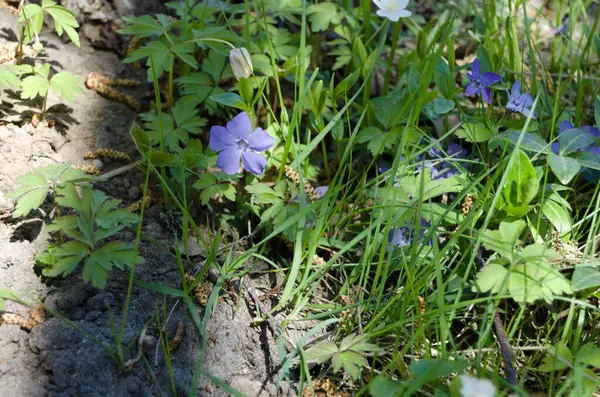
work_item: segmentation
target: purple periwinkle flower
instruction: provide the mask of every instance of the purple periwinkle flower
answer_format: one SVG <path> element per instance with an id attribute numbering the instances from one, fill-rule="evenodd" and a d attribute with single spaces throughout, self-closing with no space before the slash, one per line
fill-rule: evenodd
<path id="1" fill-rule="evenodd" d="M 324 197 L 328 190 L 329 186 L 328 185 L 326 186 L 320 186 L 316 188 L 315 187 L 315 192 L 317 199 L 320 199 Z"/>
<path id="2" fill-rule="evenodd" d="M 509 111 L 516 112 L 520 113 L 527 117 L 531 114 L 532 119 L 537 119 L 536 113 L 531 111 L 534 101 L 532 97 L 529 93 L 525 93 L 521 94 L 521 81 L 517 80 L 514 84 L 510 92 L 509 98 L 506 107 Z"/>
<path id="3" fill-rule="evenodd" d="M 480 61 L 476 58 L 472 64 L 472 69 L 471 74 L 467 72 L 467 76 L 470 82 L 466 88 L 466 95 L 468 96 L 479 95 L 486 103 L 490 104 L 492 103 L 490 86 L 499 82 L 502 81 L 502 77 L 497 74 L 490 72 L 481 73 L 480 68 Z"/>
<path id="4" fill-rule="evenodd" d="M 598 128 L 591 126 L 581 126 L 580 129 L 593 136 L 596 138 L 600 138 L 600 133 Z M 575 128 L 572 123 L 566 120 L 563 120 L 560 127 L 558 135 L 559 138 L 566 130 Z M 559 153 L 560 146 L 559 142 L 554 142 L 551 144 L 551 148 L 554 153 L 557 154 Z M 580 151 L 589 152 L 595 152 L 595 150 L 598 146 L 591 145 L 581 149 Z"/>
<path id="5" fill-rule="evenodd" d="M 402 248 L 411 245 L 415 239 L 415 228 L 412 226 L 401 226 L 403 227 L 391 228 L 390 229 L 388 234 L 386 251 L 390 251 L 394 248 Z M 430 223 L 421 217 L 419 233 L 417 238 L 417 242 L 427 245 L 432 245 L 432 240 L 430 239 L 425 242 L 422 241 L 425 234 L 430 226 Z"/>
<path id="6" fill-rule="evenodd" d="M 561 25 L 553 31 L 555 36 L 562 35 L 567 35 L 569 31 L 569 13 L 566 13 L 562 19 L 561 21 Z"/>
<path id="7" fill-rule="evenodd" d="M 246 112 L 242 112 L 227 123 L 226 127 L 218 126 L 213 126 L 210 131 L 210 140 L 209 145 L 212 151 L 219 152 L 217 159 L 216 165 L 228 175 L 236 174 L 240 166 L 240 157 L 244 168 L 256 175 L 261 175 L 266 165 L 266 158 L 259 153 L 267 150 L 273 146 L 276 141 L 261 128 L 256 128 L 252 133 L 252 124 L 249 116 Z"/>
<path id="8" fill-rule="evenodd" d="M 442 162 L 426 161 L 422 164 L 430 170 L 430 175 L 433 180 L 438 180 L 448 178 L 458 174 L 459 172 L 458 168 L 450 161 L 443 160 Z M 461 148 L 460 144 L 452 143 L 448 144 L 446 152 L 443 152 L 438 142 L 437 144 L 428 150 L 428 154 L 431 159 L 445 159 L 449 158 L 456 159 L 462 159 L 466 157 L 468 153 L 466 149 Z M 422 170 L 422 166 L 418 165 L 416 169 L 418 171 Z"/>

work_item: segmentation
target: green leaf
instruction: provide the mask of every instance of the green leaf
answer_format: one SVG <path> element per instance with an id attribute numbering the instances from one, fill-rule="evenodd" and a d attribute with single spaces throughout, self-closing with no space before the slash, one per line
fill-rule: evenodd
<path id="1" fill-rule="evenodd" d="M 37 169 L 22 176 L 17 177 L 16 182 L 23 186 L 5 196 L 8 198 L 17 200 L 17 204 L 13 213 L 14 218 L 28 215 L 32 210 L 40 207 L 47 197 L 50 187 L 46 179 Z"/>
<path id="2" fill-rule="evenodd" d="M 9 88 L 19 86 L 20 82 L 20 81 L 17 76 L 11 69 L 11 68 L 5 66 L 1 66 L 3 67 L 0 67 L 0 84 L 5 86 Z"/>
<path id="3" fill-rule="evenodd" d="M 491 131 L 487 129 L 484 125 L 477 123 L 463 123 L 462 128 L 456 131 L 456 136 L 463 139 L 467 140 L 469 142 L 485 142 L 489 140 L 493 135 Z"/>
<path id="4" fill-rule="evenodd" d="M 310 361 L 314 361 L 320 364 L 324 363 L 332 359 L 335 354 L 338 353 L 338 349 L 336 345 L 332 342 L 328 341 L 324 341 L 317 344 L 305 352 L 305 356 L 306 360 Z"/>
<path id="5" fill-rule="evenodd" d="M 572 365 L 573 361 L 573 356 L 570 350 L 565 345 L 561 344 L 557 344 L 554 348 L 550 348 L 551 354 L 545 357 L 542 364 L 537 368 L 543 372 L 552 372 L 568 368 Z"/>
<path id="6" fill-rule="evenodd" d="M 220 104 L 225 106 L 237 108 L 242 110 L 246 110 L 246 105 L 242 98 L 237 94 L 230 92 L 226 92 L 224 93 L 218 94 L 210 96 L 210 98 Z"/>
<path id="7" fill-rule="evenodd" d="M 454 109 L 455 105 L 454 101 L 448 99 L 440 98 L 436 98 L 434 101 L 434 108 L 435 112 L 441 115 L 448 113 Z"/>
<path id="8" fill-rule="evenodd" d="M 24 32 L 24 42 L 28 43 L 36 37 L 40 33 L 43 26 L 43 20 L 44 18 L 42 9 L 39 5 L 35 4 L 28 4 L 22 8 L 21 12 L 19 15 L 18 21 L 22 24 L 26 26 Z"/>
<path id="9" fill-rule="evenodd" d="M 440 58 L 436 66 L 434 73 L 434 80 L 439 91 L 446 99 L 453 99 L 455 96 L 455 87 L 454 78 L 450 74 L 450 70 L 447 63 L 444 59 Z"/>
<path id="10" fill-rule="evenodd" d="M 309 19 L 311 26 L 312 31 L 317 32 L 321 32 L 326 30 L 331 24 L 336 25 L 341 21 L 341 17 L 338 13 L 337 8 L 335 4 L 330 2 L 325 2 L 311 5 L 307 8 L 307 12 L 310 16 Z"/>
<path id="11" fill-rule="evenodd" d="M 557 177 L 564 185 L 568 184 L 571 180 L 580 170 L 580 166 L 579 162 L 575 159 L 568 157 L 558 156 L 553 153 L 548 153 L 548 163 L 553 172 Z"/>
<path id="12" fill-rule="evenodd" d="M 149 15 L 144 15 L 140 17 L 123 17 L 123 20 L 130 24 L 126 28 L 119 30 L 118 33 L 122 34 L 135 35 L 139 37 L 148 37 L 154 35 L 161 36 L 170 29 L 170 23 L 164 24 L 153 18 Z"/>
<path id="13" fill-rule="evenodd" d="M 508 270 L 501 265 L 492 262 L 486 265 L 483 269 L 479 271 L 476 277 L 476 284 L 477 288 L 473 288 L 473 291 L 489 292 L 493 294 L 500 294 L 505 288 L 507 281 Z"/>
<path id="14" fill-rule="evenodd" d="M 593 135 L 583 130 L 575 128 L 565 130 L 560 136 L 559 155 L 562 156 L 568 155 L 568 154 L 594 144 L 596 139 Z"/>
<path id="15" fill-rule="evenodd" d="M 541 207 L 542 212 L 558 232 L 562 235 L 567 233 L 572 229 L 572 225 L 569 213 L 561 203 L 552 197 L 558 195 L 554 193 L 545 200 Z"/>
<path id="16" fill-rule="evenodd" d="M 507 205 L 506 211 L 509 215 L 520 216 L 524 216 L 529 210 L 528 206 L 538 192 L 539 186 L 539 182 L 534 168 L 525 153 L 519 150 L 519 154 L 508 173 L 508 177 L 506 181 L 506 185 L 502 193 L 502 197 Z"/>
<path id="17" fill-rule="evenodd" d="M 79 25 L 75 17 L 74 13 L 50 0 L 44 0 L 42 4 L 43 10 L 52 16 L 58 36 L 62 36 L 63 31 L 67 33 L 72 42 L 77 46 L 80 47 L 80 42 L 79 37 L 75 29 L 79 27 Z"/>
<path id="18" fill-rule="evenodd" d="M 50 82 L 50 86 L 52 90 L 58 94 L 69 103 L 73 103 L 74 98 L 75 94 L 83 92 L 83 88 L 79 84 L 78 80 L 75 76 L 68 72 L 59 72 L 51 78 Z"/>
<path id="19" fill-rule="evenodd" d="M 48 268 L 43 270 L 43 275 L 50 277 L 55 277 L 61 275 L 65 276 L 69 275 L 86 256 L 90 254 L 89 247 L 80 242 L 74 241 L 70 241 L 56 247 L 52 255 L 55 259 L 55 262 Z"/>
<path id="20" fill-rule="evenodd" d="M 481 237 L 482 244 L 487 248 L 496 252 L 512 263 L 516 262 L 515 251 L 519 237 L 526 226 L 526 221 L 521 220 L 510 222 L 501 222 L 498 230 L 486 230 Z"/>
<path id="21" fill-rule="evenodd" d="M 59 231 L 65 231 L 63 230 L 73 229 L 77 227 L 77 221 L 78 217 L 74 215 L 66 215 L 68 216 L 63 216 L 55 218 L 51 224 L 46 226 L 45 229 L 48 233 Z"/>
<path id="22" fill-rule="evenodd" d="M 596 346 L 593 342 L 584 344 L 577 353 L 576 357 L 576 361 L 581 362 L 587 365 L 589 365 L 595 368 L 600 368 L 600 348 Z"/>
<path id="23" fill-rule="evenodd" d="M 523 135 L 523 139 L 520 148 L 525 151 L 536 153 L 544 153 L 549 150 L 549 146 L 547 142 L 536 134 L 525 132 Z M 521 131 L 509 131 L 494 135 L 489 142 L 490 151 L 499 147 L 503 149 L 508 143 L 508 147 L 514 147 L 520 138 Z"/>
<path id="24" fill-rule="evenodd" d="M 600 155 L 595 153 L 585 152 L 580 152 L 582 153 L 577 153 L 575 159 L 577 160 L 581 167 L 584 167 L 596 170 L 600 170 Z"/>
<path id="25" fill-rule="evenodd" d="M 596 96 L 595 101 L 595 111 L 594 116 L 595 114 L 595 124 L 596 126 L 600 126 L 600 97 Z"/>
<path id="26" fill-rule="evenodd" d="M 39 95 L 40 96 L 44 97 L 49 89 L 50 85 L 49 81 L 45 78 L 39 75 L 34 75 L 24 78 L 21 82 L 21 99 L 33 99 Z"/>
<path id="27" fill-rule="evenodd" d="M 576 267 L 572 277 L 572 288 L 576 291 L 578 291 L 590 288 L 595 288 L 600 287 L 600 271 L 598 270 L 598 266 L 593 266 L 585 264 L 578 264 Z"/>
<path id="28" fill-rule="evenodd" d="M 405 387 L 403 383 L 386 378 L 382 376 L 378 376 L 371 382 L 369 390 L 373 397 L 400 397 L 404 396 Z"/>

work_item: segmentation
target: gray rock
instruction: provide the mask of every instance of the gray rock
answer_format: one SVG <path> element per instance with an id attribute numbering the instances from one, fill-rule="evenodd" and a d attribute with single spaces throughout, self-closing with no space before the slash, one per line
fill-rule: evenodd
<path id="1" fill-rule="evenodd" d="M 282 395 L 287 395 L 290 389 L 290 387 L 289 383 L 285 381 L 281 381 L 279 385 L 280 390 Z"/>
<path id="2" fill-rule="evenodd" d="M 231 381 L 230 385 L 239 391 L 243 393 L 248 396 L 259 397 L 269 397 L 269 393 L 262 388 L 262 383 L 259 381 L 250 379 L 246 376 L 235 376 Z"/>
<path id="3" fill-rule="evenodd" d="M 101 292 L 88 300 L 87 305 L 90 309 L 101 310 L 105 310 L 109 307 L 113 306 L 115 303 L 115 297 L 113 294 L 105 292 Z"/>

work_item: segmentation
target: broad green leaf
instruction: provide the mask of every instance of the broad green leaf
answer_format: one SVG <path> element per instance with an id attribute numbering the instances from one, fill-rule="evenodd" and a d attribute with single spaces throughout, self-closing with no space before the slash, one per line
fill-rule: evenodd
<path id="1" fill-rule="evenodd" d="M 17 199 L 17 204 L 13 213 L 14 218 L 28 215 L 31 210 L 38 208 L 43 204 L 48 194 L 50 187 L 46 179 L 37 169 L 24 175 L 17 177 L 16 181 L 22 186 L 17 189 L 13 192 L 6 194 L 7 198 L 13 199 Z"/>
<path id="2" fill-rule="evenodd" d="M 59 231 L 63 231 L 69 229 L 73 229 L 77 227 L 77 221 L 78 217 L 74 215 L 66 215 L 68 216 L 63 216 L 55 218 L 52 223 L 46 226 L 45 229 L 48 233 Z"/>
<path id="3" fill-rule="evenodd" d="M 454 101 L 448 99 L 442 98 L 436 98 L 434 101 L 434 108 L 435 112 L 441 115 L 445 114 L 453 110 L 455 106 L 455 105 Z"/>
<path id="4" fill-rule="evenodd" d="M 536 153 L 546 153 L 549 149 L 549 145 L 546 141 L 536 134 L 525 132 L 523 135 L 523 139 L 520 148 L 525 151 Z M 509 148 L 515 146 L 518 141 L 522 131 L 509 131 L 494 135 L 490 140 L 489 145 L 490 151 L 499 147 L 502 149 L 508 144 Z"/>
<path id="5" fill-rule="evenodd" d="M 167 32 L 170 26 L 161 24 L 158 20 L 153 18 L 149 15 L 144 15 L 140 17 L 123 17 L 123 20 L 128 23 L 127 27 L 118 31 L 118 33 L 123 34 L 135 35 L 141 37 L 148 37 L 153 35 L 160 36 Z"/>
<path id="6" fill-rule="evenodd" d="M 246 110 L 246 105 L 242 98 L 237 94 L 230 92 L 226 92 L 224 93 L 218 94 L 210 96 L 210 98 L 220 104 L 225 106 L 237 108 L 242 110 Z"/>
<path id="7" fill-rule="evenodd" d="M 454 78 L 450 74 L 450 70 L 447 63 L 444 59 L 440 58 L 436 66 L 434 73 L 434 80 L 438 89 L 442 96 L 450 100 L 455 97 L 455 87 Z"/>
<path id="8" fill-rule="evenodd" d="M 18 21 L 22 24 L 26 26 L 24 32 L 24 42 L 27 43 L 34 39 L 40 33 L 43 26 L 43 22 L 44 18 L 42 9 L 39 5 L 35 4 L 28 4 L 22 8 L 21 12 L 19 15 Z"/>
<path id="9" fill-rule="evenodd" d="M 73 103 L 74 98 L 75 94 L 83 92 L 83 88 L 79 84 L 78 80 L 75 76 L 68 72 L 59 72 L 51 78 L 50 82 L 50 86 L 52 90 L 58 94 L 69 103 Z"/>
<path id="10" fill-rule="evenodd" d="M 600 348 L 596 346 L 593 342 L 584 344 L 577 353 L 576 360 L 585 364 L 591 366 L 595 368 L 600 368 Z"/>
<path id="11" fill-rule="evenodd" d="M 20 82 L 16 74 L 11 71 L 11 69 L 5 66 L 1 66 L 3 67 L 0 67 L 0 85 L 3 85 L 9 88 L 19 86 Z"/>
<path id="12" fill-rule="evenodd" d="M 576 267 L 572 277 L 572 288 L 576 291 L 578 291 L 590 288 L 596 288 L 600 287 L 600 271 L 598 270 L 598 266 L 593 266 L 585 264 L 578 264 Z"/>
<path id="13" fill-rule="evenodd" d="M 90 252 L 88 246 L 80 242 L 70 241 L 56 247 L 56 248 L 52 254 L 55 260 L 51 267 L 43 270 L 44 276 L 55 277 L 61 275 L 66 276 L 70 274 L 77 266 Z"/>
<path id="14" fill-rule="evenodd" d="M 404 393 L 405 388 L 404 384 L 398 381 L 395 381 L 382 376 L 378 376 L 371 382 L 369 390 L 373 397 L 400 397 L 404 396 L 403 391 Z"/>
<path id="15" fill-rule="evenodd" d="M 541 207 L 542 212 L 558 232 L 562 235 L 566 234 L 571 230 L 572 226 L 571 219 L 569 213 L 565 207 L 551 197 L 548 197 L 544 202 Z"/>
<path id="16" fill-rule="evenodd" d="M 568 184 L 571 180 L 580 170 L 580 166 L 579 162 L 575 159 L 568 157 L 558 156 L 553 153 L 549 153 L 548 158 L 548 163 L 553 172 L 557 177 L 564 185 Z"/>
<path id="17" fill-rule="evenodd" d="M 501 222 L 498 230 L 486 230 L 482 235 L 481 240 L 485 247 L 496 252 L 508 260 L 512 263 L 516 262 L 515 251 L 517 245 L 518 239 L 526 225 L 526 221 L 521 220 L 510 222 Z"/>
<path id="18" fill-rule="evenodd" d="M 575 128 L 565 130 L 560 136 L 559 155 L 561 156 L 565 156 L 572 152 L 577 151 L 586 147 L 594 144 L 596 139 L 593 135 L 583 130 Z"/>
<path id="19" fill-rule="evenodd" d="M 328 341 L 324 341 L 315 345 L 309 349 L 305 352 L 305 356 L 306 360 L 310 361 L 314 361 L 320 364 L 324 363 L 330 360 L 338 351 L 337 346 L 332 342 Z"/>
<path id="20" fill-rule="evenodd" d="M 506 211 L 509 215 L 520 216 L 524 216 L 529 210 L 528 205 L 538 192 L 539 186 L 539 182 L 534 168 L 525 153 L 521 151 L 508 172 L 508 177 L 502 195 L 505 202 L 507 204 Z"/>
<path id="21" fill-rule="evenodd" d="M 584 167 L 596 170 L 600 170 L 600 155 L 595 153 L 587 152 L 580 152 L 582 153 L 577 153 L 575 159 L 577 160 L 581 167 Z"/>
<path id="22" fill-rule="evenodd" d="M 463 139 L 467 140 L 469 142 L 485 142 L 489 140 L 493 136 L 492 132 L 483 125 L 479 123 L 463 123 L 462 128 L 456 131 L 456 136 Z"/>

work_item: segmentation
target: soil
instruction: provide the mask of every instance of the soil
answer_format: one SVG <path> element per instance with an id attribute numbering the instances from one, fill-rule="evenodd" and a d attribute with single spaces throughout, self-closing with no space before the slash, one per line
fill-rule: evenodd
<path id="1" fill-rule="evenodd" d="M 197 368 L 235 387 L 248 396 L 278 396 L 297 395 L 293 385 L 284 382 L 276 389 L 275 377 L 280 360 L 272 333 L 266 326 L 252 327 L 256 311 L 245 294 L 237 300 L 223 296 L 219 300 L 206 329 L 206 357 L 201 357 L 202 339 L 185 305 L 179 302 L 166 324 L 169 337 L 175 335 L 178 324 L 182 323 L 184 331 L 180 346 L 171 353 L 172 381 L 163 354 L 155 355 L 160 326 L 156 318 L 157 311 L 170 312 L 176 300 L 135 285 L 124 334 L 125 360 L 136 357 L 138 336 L 146 326 L 147 337 L 143 357 L 124 372 L 90 336 L 109 346 L 114 346 L 111 317 L 119 327 L 127 290 L 129 271 L 112 270 L 106 289 L 98 290 L 84 283 L 79 271 L 67 278 L 47 279 L 40 277 L 33 256 L 47 248 L 51 236 L 43 230 L 51 217 L 52 205 L 48 202 L 25 218 L 12 218 L 13 203 L 3 196 L 17 187 L 16 178 L 38 167 L 67 161 L 82 165 L 84 152 L 103 147 L 125 151 L 135 159 L 136 154 L 128 131 L 137 114 L 124 105 L 106 99 L 88 89 L 71 105 L 50 94 L 49 101 L 49 118 L 55 121 L 54 127 L 32 126 L 30 117 L 40 109 L 40 101 L 21 101 L 15 92 L 0 89 L 0 288 L 13 288 L 23 300 L 37 304 L 42 303 L 68 321 L 51 316 L 30 330 L 11 324 L 0 324 L 0 397 L 25 396 L 123 396 L 188 395 Z M 62 2 L 76 12 L 83 36 L 81 49 L 57 37 L 52 27 L 45 27 L 41 37 L 46 49 L 45 56 L 56 70 L 72 72 L 83 83 L 88 72 L 98 72 L 117 77 L 140 78 L 145 72 L 136 71 L 121 63 L 124 42 L 113 31 L 119 16 L 131 14 L 133 0 L 123 1 L 74 0 Z M 171 228 L 164 220 L 164 209 L 156 204 L 147 210 L 142 230 L 155 244 L 142 240 L 140 251 L 146 262 L 136 268 L 135 279 L 179 288 L 181 284 L 177 263 L 171 252 L 175 242 Z M 136 169 L 95 186 L 128 205 L 140 198 L 139 185 L 144 176 Z M 14 16 L 0 8 L 0 45 L 15 40 L 17 29 Z M 198 396 L 223 396 L 229 394 L 205 377 L 200 377 L 195 391 Z M 27 317 L 27 308 L 8 301 L 4 310 Z M 118 167 L 121 163 L 92 160 L 92 164 L 104 171 Z M 253 283 L 268 290 L 274 286 L 272 280 L 255 276 Z M 116 235 L 120 241 L 131 242 L 135 241 L 135 231 L 129 230 Z M 154 1 L 139 1 L 143 6 L 135 11 L 141 13 L 159 7 Z M 301 336 L 300 330 L 297 335 L 286 335 L 291 344 Z M 196 311 L 201 319 L 205 313 L 199 305 Z"/>

